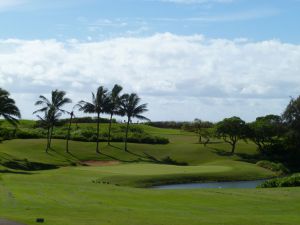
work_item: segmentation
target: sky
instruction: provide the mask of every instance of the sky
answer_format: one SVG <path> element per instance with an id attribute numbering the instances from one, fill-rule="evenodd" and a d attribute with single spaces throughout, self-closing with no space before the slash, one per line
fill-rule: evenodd
<path id="1" fill-rule="evenodd" d="M 164 120 L 190 121 L 196 118 L 213 121 L 218 121 L 230 116 L 238 116 L 247 121 L 253 121 L 256 117 L 271 114 L 282 114 L 291 97 L 298 97 L 300 88 L 300 0 L 105 0 L 54 0 L 50 1 L 32 0 L 0 0 L 0 87 L 9 91 L 20 109 L 24 119 L 37 118 L 31 113 L 36 110 L 34 103 L 40 94 L 48 96 L 52 89 L 66 90 L 68 97 L 72 98 L 74 104 L 81 100 L 89 101 L 98 86 L 102 85 L 110 89 L 117 83 L 123 86 L 126 93 L 138 93 L 144 103 L 148 103 L 149 110 L 145 115 L 153 121 Z"/>

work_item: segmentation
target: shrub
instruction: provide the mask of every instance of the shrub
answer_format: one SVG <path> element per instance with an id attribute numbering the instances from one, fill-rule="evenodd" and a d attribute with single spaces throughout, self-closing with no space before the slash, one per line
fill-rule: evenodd
<path id="1" fill-rule="evenodd" d="M 299 174 L 294 174 L 290 176 L 281 178 L 277 178 L 269 180 L 266 181 L 259 186 L 259 187 L 263 188 L 267 188 L 284 187 L 296 187 L 300 186 L 300 174 L 298 173 Z"/>
<path id="2" fill-rule="evenodd" d="M 268 169 L 277 173 L 281 175 L 281 174 L 285 174 L 289 173 L 289 170 L 281 163 L 275 163 L 270 161 L 265 160 L 261 161 L 260 161 L 255 164 L 263 168 Z"/>
<path id="3" fill-rule="evenodd" d="M 16 131 L 15 138 L 26 139 L 30 139 L 41 138 L 45 136 L 44 131 L 44 129 L 20 129 Z"/>
<path id="4" fill-rule="evenodd" d="M 14 138 L 15 138 L 16 129 L 10 128 L 0 128 L 0 136 L 2 140 L 10 140 Z"/>

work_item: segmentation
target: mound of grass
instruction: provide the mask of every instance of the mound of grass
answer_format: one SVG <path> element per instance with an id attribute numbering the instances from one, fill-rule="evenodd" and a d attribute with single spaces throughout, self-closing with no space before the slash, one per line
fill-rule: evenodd
<path id="1" fill-rule="evenodd" d="M 259 186 L 259 187 L 264 188 L 269 188 L 286 187 L 296 187 L 300 186 L 300 173 L 296 174 L 294 174 L 290 176 L 281 178 L 276 178 L 269 180 L 266 181 Z"/>

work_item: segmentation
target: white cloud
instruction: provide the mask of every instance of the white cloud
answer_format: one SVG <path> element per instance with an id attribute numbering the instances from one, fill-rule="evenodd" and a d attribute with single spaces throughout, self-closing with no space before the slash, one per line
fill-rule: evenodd
<path id="1" fill-rule="evenodd" d="M 48 93 L 55 88 L 67 90 L 76 101 L 90 96 L 90 92 L 95 90 L 98 85 L 110 87 L 115 83 L 123 85 L 126 92 L 136 91 L 150 104 L 149 117 L 153 119 L 168 119 L 166 115 L 171 115 L 169 119 L 191 119 L 198 117 L 215 120 L 228 116 L 236 114 L 246 119 L 253 119 L 257 116 L 269 113 L 280 113 L 287 102 L 289 97 L 298 95 L 300 87 L 300 46 L 273 40 L 258 42 L 251 42 L 244 39 L 229 40 L 223 39 L 207 39 L 200 35 L 186 36 L 180 36 L 166 33 L 146 37 L 134 38 L 118 38 L 95 42 L 80 42 L 76 40 L 61 42 L 54 40 L 35 40 L 29 41 L 14 39 L 0 40 L 0 85 L 14 94 L 25 117 L 30 117 L 33 110 L 33 103 L 38 95 Z"/>

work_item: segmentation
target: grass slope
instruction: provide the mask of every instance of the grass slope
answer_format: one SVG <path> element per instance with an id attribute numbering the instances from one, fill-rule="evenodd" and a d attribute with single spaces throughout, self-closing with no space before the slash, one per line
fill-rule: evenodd
<path id="1" fill-rule="evenodd" d="M 156 184 L 165 183 L 210 180 L 246 180 L 274 176 L 273 172 L 259 167 L 254 164 L 241 161 L 246 158 L 253 158 L 256 153 L 254 144 L 241 142 L 237 148 L 238 154 L 229 156 L 230 146 L 223 143 L 212 144 L 205 148 L 196 143 L 197 138 L 194 134 L 170 129 L 162 129 L 141 125 L 149 133 L 168 137 L 172 143 L 164 145 L 129 144 L 129 153 L 123 152 L 123 143 L 113 143 L 113 148 L 101 142 L 102 154 L 95 154 L 95 143 L 70 142 L 71 155 L 64 152 L 65 140 L 53 140 L 53 150 L 48 154 L 44 153 L 45 140 L 18 140 L 6 141 L 0 145 L 0 158 L 2 162 L 6 161 L 21 162 L 25 159 L 31 162 L 52 164 L 58 166 L 63 166 L 58 169 L 41 171 L 22 171 L 0 165 L 0 217 L 16 220 L 31 225 L 35 224 L 35 218 L 42 217 L 46 219 L 46 224 L 53 225 L 109 225 L 187 225 L 205 224 L 226 225 L 273 225 L 277 224 L 294 225 L 300 223 L 300 200 L 300 188 L 268 189 L 232 189 L 222 190 L 218 189 L 202 190 L 161 190 L 134 188 L 132 187 L 144 187 Z M 105 167 L 70 166 L 86 160 L 119 160 L 122 164 Z M 179 166 L 160 164 L 167 155 L 177 162 L 187 162 L 190 166 Z"/>
<path id="2" fill-rule="evenodd" d="M 149 225 L 183 225 L 187 224 L 196 225 L 200 224 L 249 225 L 286 224 L 294 225 L 300 223 L 300 201 L 295 201 L 300 198 L 300 189 L 295 188 L 281 189 L 254 189 L 250 190 L 244 189 L 221 190 L 217 189 L 203 190 L 165 190 L 139 189 L 127 187 L 120 187 L 110 184 L 95 184 L 90 181 L 96 178 L 113 174 L 150 174 L 151 165 L 147 165 L 147 170 L 140 171 L 133 167 L 143 165 L 121 165 L 104 168 L 100 167 L 67 167 L 56 170 L 39 172 L 30 175 L 10 174 L 5 174 L 0 186 L 0 217 L 17 220 L 33 225 L 36 217 L 42 217 L 46 219 L 46 224 L 55 225 L 109 225 L 138 225 L 142 224 Z M 156 168 L 155 173 L 170 173 L 166 168 Z M 207 172 L 204 166 L 203 168 L 191 168 L 191 172 L 202 170 Z M 225 171 L 220 167 L 215 167 L 215 171 Z"/>

